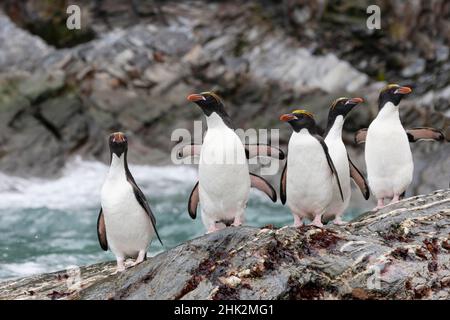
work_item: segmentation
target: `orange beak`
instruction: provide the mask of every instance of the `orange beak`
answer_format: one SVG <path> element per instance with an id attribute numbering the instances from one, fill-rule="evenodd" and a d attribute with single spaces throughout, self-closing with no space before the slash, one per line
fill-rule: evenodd
<path id="1" fill-rule="evenodd" d="M 402 94 L 402 95 L 411 93 L 412 91 L 413 90 L 409 87 L 405 87 L 407 86 L 403 87 L 399 87 L 398 89 L 396 89 L 395 93 L 398 94 Z"/>
<path id="2" fill-rule="evenodd" d="M 113 140 L 111 141 L 116 142 L 125 142 L 126 138 L 125 140 L 125 135 L 121 132 L 115 132 L 117 133 L 113 133 Z"/>
<path id="3" fill-rule="evenodd" d="M 286 122 L 296 119 L 298 118 L 294 115 L 292 114 L 284 114 L 280 116 L 280 120 Z"/>
<path id="4" fill-rule="evenodd" d="M 359 97 L 357 97 L 349 99 L 347 103 L 356 104 L 362 103 L 364 101 L 363 99 Z"/>
<path id="5" fill-rule="evenodd" d="M 197 101 L 206 100 L 204 96 L 200 94 L 190 94 L 187 98 L 188 101 L 195 102 Z"/>

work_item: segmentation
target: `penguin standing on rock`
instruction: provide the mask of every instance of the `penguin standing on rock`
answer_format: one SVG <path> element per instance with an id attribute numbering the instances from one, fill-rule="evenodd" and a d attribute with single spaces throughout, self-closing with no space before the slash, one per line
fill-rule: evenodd
<path id="1" fill-rule="evenodd" d="M 396 84 L 390 84 L 382 90 L 379 96 L 379 111 L 377 116 L 371 123 L 367 131 L 365 150 L 365 158 L 368 176 L 369 185 L 378 202 L 375 210 L 379 209 L 383 207 L 385 198 L 392 199 L 391 203 L 398 202 L 400 198 L 412 181 L 413 175 L 413 160 L 407 134 L 399 118 L 399 104 L 403 97 L 413 91 L 408 87 L 402 87 Z"/>
<path id="2" fill-rule="evenodd" d="M 120 272 L 125 270 L 124 262 L 127 257 L 136 258 L 134 265 L 141 263 L 146 257 L 147 250 L 155 233 L 162 245 L 162 243 L 156 229 L 156 220 L 143 193 L 139 188 L 129 170 L 127 162 L 127 155 L 128 145 L 126 136 L 120 132 L 110 134 L 109 141 L 109 145 L 111 157 L 111 162 L 109 171 L 101 191 L 101 208 L 97 223 L 97 232 L 101 248 L 106 251 L 109 247 L 116 257 L 117 261 L 117 271 Z"/>
<path id="3" fill-rule="evenodd" d="M 186 99 L 198 105 L 205 115 L 208 128 L 200 151 L 199 170 L 199 181 L 192 191 L 189 199 L 188 210 L 191 217 L 195 218 L 199 201 L 201 205 L 201 216 L 208 233 L 218 230 L 221 224 L 238 226 L 243 223 L 245 210 L 251 185 L 267 194 L 276 203 L 276 193 L 272 186 L 264 179 L 254 174 L 249 173 L 246 151 L 241 141 L 235 132 L 230 118 L 226 112 L 221 99 L 215 94 L 211 92 L 206 92 L 199 94 L 191 94 Z"/>
<path id="4" fill-rule="evenodd" d="M 345 202 L 338 174 L 325 142 L 321 136 L 317 134 L 317 127 L 312 114 L 304 110 L 296 110 L 291 113 L 282 115 L 279 120 L 287 122 L 292 126 L 293 132 L 289 140 L 288 149 L 287 161 L 281 176 L 280 188 L 282 204 L 287 203 L 294 217 L 294 226 L 297 227 L 303 225 L 302 218 L 309 218 L 315 226 L 322 227 L 323 225 L 321 220 L 322 216 L 326 211 L 333 199 L 334 182 L 338 187 L 338 194 L 341 202 Z"/>
<path id="5" fill-rule="evenodd" d="M 443 133 L 437 129 L 421 127 L 419 128 L 405 129 L 400 121 L 399 112 L 399 104 L 403 97 L 413 91 L 408 87 L 402 87 L 396 84 L 390 84 L 381 91 L 379 97 L 379 111 L 377 117 L 373 120 L 368 129 L 362 129 L 357 132 L 354 139 L 358 143 L 366 143 L 365 148 L 365 158 L 368 176 L 368 180 L 370 188 L 377 199 L 377 205 L 374 211 L 384 207 L 384 199 L 391 199 L 391 203 L 398 202 L 404 195 L 407 188 L 412 181 L 414 168 L 412 155 L 409 143 L 424 140 L 444 141 L 444 137 Z"/>
<path id="6" fill-rule="evenodd" d="M 325 133 L 325 142 L 328 148 L 328 151 L 337 171 L 341 185 L 344 198 L 344 201 L 341 200 L 337 180 L 334 180 L 334 185 L 333 198 L 326 211 L 324 218 L 325 221 L 333 219 L 334 224 L 343 224 L 341 217 L 349 204 L 351 195 L 351 191 L 350 178 L 352 178 L 362 192 L 365 199 L 367 200 L 370 194 L 368 186 L 364 177 L 352 162 L 348 154 L 342 139 L 342 131 L 345 118 L 354 107 L 364 100 L 361 98 L 351 98 L 341 97 L 334 101 L 329 111 L 327 127 Z"/>

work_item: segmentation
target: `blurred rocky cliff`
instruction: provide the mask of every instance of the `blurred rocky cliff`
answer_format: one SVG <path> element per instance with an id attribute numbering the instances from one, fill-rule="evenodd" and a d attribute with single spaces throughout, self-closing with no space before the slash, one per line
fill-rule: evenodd
<path id="1" fill-rule="evenodd" d="M 0 8 L 0 170 L 10 174 L 47 176 L 57 174 L 67 159 L 76 154 L 107 161 L 106 135 L 119 129 L 130 135 L 131 162 L 150 164 L 166 164 L 170 162 L 169 152 L 176 142 L 169 140 L 175 128 L 193 129 L 193 120 L 201 119 L 200 112 L 186 101 L 186 94 L 215 89 L 223 98 L 237 128 L 281 128 L 281 142 L 286 143 L 290 131 L 277 120 L 281 113 L 300 107 L 313 111 L 323 126 L 330 103 L 337 97 L 347 95 L 363 97 L 367 102 L 354 111 L 346 125 L 345 138 L 349 145 L 353 144 L 353 131 L 368 125 L 377 112 L 376 101 L 379 89 L 388 81 L 414 86 L 414 93 L 402 103 L 401 114 L 405 126 L 432 126 L 445 130 L 447 140 L 450 136 L 450 3 L 446 1 L 375 1 L 381 8 L 381 30 L 369 30 L 366 26 L 366 9 L 373 1 L 312 1 L 308 0 L 268 1 L 75 1 L 81 8 L 82 30 L 70 31 L 65 26 L 67 1 L 18 1 L 3 0 Z M 450 161 L 450 151 L 447 144 L 422 143 L 412 146 L 417 165 L 414 192 L 422 193 L 448 186 Z M 363 169 L 362 146 L 349 150 Z"/>

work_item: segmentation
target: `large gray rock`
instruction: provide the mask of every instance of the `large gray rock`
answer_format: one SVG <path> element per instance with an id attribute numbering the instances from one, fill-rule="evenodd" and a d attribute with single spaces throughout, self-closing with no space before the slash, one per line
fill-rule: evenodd
<path id="1" fill-rule="evenodd" d="M 108 161 L 105 138 L 110 132 L 120 130 L 131 136 L 130 160 L 142 164 L 166 164 L 170 162 L 169 153 L 175 142 L 170 139 L 173 130 L 179 128 L 193 129 L 193 120 L 201 119 L 201 112 L 184 99 L 188 93 L 213 89 L 223 96 L 229 113 L 238 128 L 280 128 L 281 144 L 286 143 L 291 131 L 277 119 L 281 113 L 300 107 L 314 112 L 319 123 L 324 127 L 329 106 L 336 97 L 345 95 L 362 96 L 367 103 L 353 111 L 345 126 L 346 143 L 351 147 L 355 131 L 368 125 L 377 112 L 377 95 L 384 83 L 375 80 L 413 81 L 400 76 L 405 65 L 395 63 L 395 55 L 413 62 L 416 56 L 427 61 L 426 69 L 417 77 L 413 94 L 402 103 L 401 116 L 405 126 L 432 126 L 444 130 L 450 139 L 449 88 L 449 57 L 445 54 L 448 44 L 447 33 L 438 34 L 432 46 L 427 46 L 416 37 L 402 37 L 395 33 L 420 34 L 429 41 L 430 35 L 418 31 L 425 21 L 415 22 L 417 17 L 425 15 L 430 22 L 445 29 L 449 22 L 442 18 L 450 7 L 438 0 L 431 10 L 425 3 L 417 3 L 405 9 L 403 4 L 378 1 L 383 10 L 383 28 L 381 32 L 369 32 L 365 26 L 367 1 L 355 1 L 347 5 L 328 2 L 317 3 L 306 0 L 277 5 L 273 2 L 233 1 L 195 4 L 172 1 L 165 2 L 151 1 L 132 5 L 129 1 L 98 1 L 95 7 L 90 1 L 80 1 L 84 16 L 97 33 L 97 38 L 72 48 L 54 49 L 13 24 L 4 14 L 0 12 L 0 48 L 8 52 L 19 47 L 20 54 L 5 54 L 0 70 L 0 170 L 19 175 L 56 175 L 69 157 L 75 154 Z M 418 169 L 411 190 L 424 192 L 448 186 L 443 179 L 448 176 L 446 161 L 450 154 L 448 146 L 436 145 L 432 147 L 413 147 Z M 11 6 L 2 6 L 13 18 L 16 11 L 22 12 L 22 26 L 27 24 L 27 12 L 36 12 L 33 16 L 46 18 L 47 11 L 32 1 L 15 2 L 7 1 Z M 28 42 L 36 46 L 36 54 L 29 54 Z M 439 52 L 439 61 L 430 66 L 434 58 L 434 48 Z M 406 22 L 398 18 L 403 12 L 410 18 Z M 386 47 L 397 48 L 392 52 L 386 52 Z M 357 148 L 360 160 L 363 148 Z M 73 120 L 67 121 L 67 115 L 73 115 Z M 373 75 L 374 70 L 379 70 L 381 75 Z M 17 6 L 22 10 L 12 10 Z"/>
<path id="2" fill-rule="evenodd" d="M 31 70 L 35 68 L 44 57 L 51 53 L 54 49 L 46 44 L 41 38 L 32 35 L 25 31 L 20 29 L 6 16 L 0 12 L 0 72 L 23 70 Z"/>
<path id="3" fill-rule="evenodd" d="M 309 226 L 300 228 L 286 227 L 276 230 L 269 226 L 261 229 L 247 227 L 229 228 L 195 239 L 149 259 L 136 267 L 127 269 L 124 273 L 113 275 L 114 263 L 104 263 L 81 268 L 79 287 L 74 287 L 73 274 L 65 271 L 9 281 L 0 284 L 0 299 L 450 299 L 450 190 L 441 190 L 431 194 L 409 198 L 376 212 L 368 212 L 345 226 L 328 226 L 322 229 Z"/>

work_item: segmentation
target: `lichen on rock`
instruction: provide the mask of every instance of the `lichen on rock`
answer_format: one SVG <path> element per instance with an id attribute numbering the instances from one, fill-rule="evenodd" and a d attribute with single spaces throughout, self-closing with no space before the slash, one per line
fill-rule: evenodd
<path id="1" fill-rule="evenodd" d="M 321 229 L 312 226 L 275 228 L 232 227 L 194 239 L 149 259 L 138 266 L 130 268 L 120 274 L 114 274 L 115 263 L 109 262 L 80 268 L 80 284 L 74 289 L 69 286 L 73 284 L 67 271 L 34 276 L 0 283 L 0 299 L 450 299 L 450 270 L 450 190 L 440 190 L 430 194 L 408 198 L 375 212 L 369 212 L 344 226 L 327 226 Z"/>

